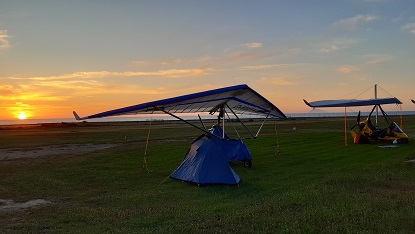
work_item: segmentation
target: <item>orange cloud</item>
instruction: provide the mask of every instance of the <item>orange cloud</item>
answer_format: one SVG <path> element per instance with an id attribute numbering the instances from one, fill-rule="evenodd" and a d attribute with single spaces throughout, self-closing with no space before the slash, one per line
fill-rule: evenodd
<path id="1" fill-rule="evenodd" d="M 159 94 L 163 93 L 166 89 L 161 87 L 156 89 L 144 89 L 138 86 L 129 84 L 128 85 L 124 85 L 105 83 L 93 80 L 81 80 L 67 81 L 57 80 L 59 81 L 54 81 L 40 82 L 36 85 L 41 86 L 47 89 L 58 90 L 57 93 L 59 93 L 59 90 L 73 90 L 70 92 L 80 95 L 105 94 Z"/>
<path id="2" fill-rule="evenodd" d="M 9 40 L 9 36 L 7 30 L 0 30 L 0 49 L 7 49 L 11 47 Z"/>
<path id="3" fill-rule="evenodd" d="M 268 85 L 286 86 L 291 86 L 298 85 L 298 83 L 297 82 L 289 81 L 289 79 L 297 79 L 295 78 L 280 77 L 276 77 L 268 78 L 264 77 L 257 81 L 258 84 L 263 85 L 270 86 Z"/>
<path id="4" fill-rule="evenodd" d="M 277 67 L 286 67 L 294 65 L 292 64 L 270 64 L 266 65 L 262 65 L 246 66 L 242 66 L 241 65 L 240 70 L 260 70 L 271 69 Z"/>
<path id="5" fill-rule="evenodd" d="M 251 48 L 261 48 L 263 45 L 263 43 L 256 42 L 253 42 L 249 43 L 241 44 L 241 46 Z"/>
<path id="6" fill-rule="evenodd" d="M 12 79 L 26 79 L 43 81 L 51 80 L 74 79 L 78 78 L 83 79 L 109 78 L 114 77 L 123 77 L 146 76 L 159 76 L 169 78 L 183 78 L 204 76 L 209 74 L 210 70 L 208 69 L 173 69 L 169 70 L 163 70 L 152 72 L 133 72 L 129 71 L 125 72 L 111 72 L 107 71 L 89 72 L 77 72 L 68 74 L 64 74 L 56 76 L 42 76 L 25 78 L 17 77 L 6 77 Z"/>
<path id="7" fill-rule="evenodd" d="M 336 69 L 337 72 L 344 74 L 349 74 L 360 70 L 361 69 L 355 66 L 349 65 L 344 65 L 346 66 L 342 66 Z"/>

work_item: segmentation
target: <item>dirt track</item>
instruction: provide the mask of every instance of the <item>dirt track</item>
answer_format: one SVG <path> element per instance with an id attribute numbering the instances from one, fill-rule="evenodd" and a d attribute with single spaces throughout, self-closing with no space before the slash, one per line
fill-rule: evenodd
<path id="1" fill-rule="evenodd" d="M 68 145 L 64 145 L 48 146 L 33 148 L 18 148 L 0 149 L 0 160 L 9 160 L 27 158 L 34 158 L 56 156 L 71 155 L 84 153 L 96 151 L 105 149 L 117 146 L 117 144 L 70 144 Z"/>

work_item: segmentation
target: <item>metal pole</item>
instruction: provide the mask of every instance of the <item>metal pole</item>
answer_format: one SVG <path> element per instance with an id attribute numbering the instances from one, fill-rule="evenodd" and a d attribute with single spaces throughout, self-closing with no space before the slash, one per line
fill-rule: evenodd
<path id="1" fill-rule="evenodd" d="M 233 114 L 244 127 L 250 134 L 254 139 L 255 137 L 255 136 L 251 131 L 242 121 L 236 114 L 232 109 L 232 107 L 231 109 L 227 103 L 226 106 L 230 109 Z"/>
<path id="2" fill-rule="evenodd" d="M 376 124 L 376 128 L 378 125 L 378 106 L 376 106 L 376 122 L 375 120 Z M 377 85 L 376 83 L 374 87 L 375 99 L 377 99 Z"/>
<path id="3" fill-rule="evenodd" d="M 203 122 L 199 114 L 198 113 L 198 117 L 204 129 L 207 130 L 206 127 Z"/>
<path id="4" fill-rule="evenodd" d="M 346 112 L 346 108 L 345 106 L 344 113 L 344 128 L 345 142 L 345 146 L 347 146 L 347 121 L 346 117 L 347 119 L 346 115 L 347 117 Z"/>
<path id="5" fill-rule="evenodd" d="M 221 137 L 214 134 L 208 131 L 193 124 L 188 121 L 184 120 L 184 119 L 169 112 L 164 110 L 164 109 L 159 108 L 155 107 L 159 110 L 165 113 L 182 121 L 202 131 L 210 135 L 212 135 L 220 139 L 222 139 Z"/>

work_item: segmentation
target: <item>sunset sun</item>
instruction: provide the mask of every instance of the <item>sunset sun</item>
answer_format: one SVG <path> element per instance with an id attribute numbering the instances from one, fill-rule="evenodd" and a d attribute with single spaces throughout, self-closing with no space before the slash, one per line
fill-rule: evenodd
<path id="1" fill-rule="evenodd" d="M 20 112 L 18 118 L 22 120 L 26 119 L 27 117 L 26 113 L 22 112 Z"/>

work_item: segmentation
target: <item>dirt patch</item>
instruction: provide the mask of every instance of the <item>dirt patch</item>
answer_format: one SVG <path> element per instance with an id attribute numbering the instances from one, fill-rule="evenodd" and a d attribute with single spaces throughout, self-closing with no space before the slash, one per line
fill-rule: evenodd
<path id="1" fill-rule="evenodd" d="M 18 148 L 4 149 L 0 149 L 0 160 L 9 160 L 25 158 L 36 158 L 41 157 L 60 156 L 67 155 L 80 154 L 100 150 L 107 149 L 112 147 L 119 146 L 116 144 L 71 144 L 67 145 L 57 145 L 40 147 L 32 148 Z"/>
<path id="2" fill-rule="evenodd" d="M 0 211 L 14 211 L 18 210 L 23 209 L 34 207 L 47 204 L 49 204 L 52 202 L 42 199 L 38 199 L 30 200 L 26 202 L 15 202 L 12 200 L 0 199 Z"/>

